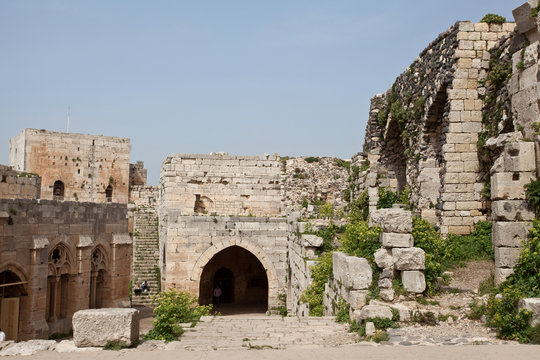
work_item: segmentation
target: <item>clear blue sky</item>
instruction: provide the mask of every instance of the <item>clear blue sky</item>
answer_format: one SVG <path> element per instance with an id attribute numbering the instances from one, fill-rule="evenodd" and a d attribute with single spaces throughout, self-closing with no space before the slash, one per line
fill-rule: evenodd
<path id="1" fill-rule="evenodd" d="M 172 153 L 206 153 L 218 151 L 249 155 L 277 152 L 281 155 L 333 156 L 347 158 L 361 150 L 371 96 L 387 90 L 396 78 L 437 35 L 459 20 L 479 21 L 485 13 L 494 12 L 513 20 L 511 11 L 526 0 L 378 1 L 342 0 L 202 1 L 53 1 L 0 0 L 0 164 L 8 164 L 9 139 L 26 127 L 65 131 L 67 108 L 71 106 L 71 131 L 131 138 L 131 162 L 142 159 L 149 171 L 149 183 L 157 185 L 162 159 Z"/>

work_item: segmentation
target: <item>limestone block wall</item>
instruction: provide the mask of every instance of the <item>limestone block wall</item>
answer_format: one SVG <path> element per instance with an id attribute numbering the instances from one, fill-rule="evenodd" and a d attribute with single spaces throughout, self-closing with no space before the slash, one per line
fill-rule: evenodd
<path id="1" fill-rule="evenodd" d="M 211 284 L 204 289 L 204 294 L 200 292 L 201 277 L 205 268 L 213 258 L 221 252 L 235 246 L 246 250 L 257 258 L 262 265 L 268 281 L 268 308 L 271 309 L 280 305 L 278 296 L 287 292 L 287 219 L 267 217 L 190 216 L 182 215 L 182 210 L 169 210 L 168 214 L 166 238 L 160 237 L 160 252 L 165 255 L 161 257 L 163 280 L 161 286 L 165 289 L 173 287 L 193 294 L 197 296 L 206 297 L 206 292 L 212 291 Z M 231 257 L 228 267 L 232 266 L 237 260 Z M 235 274 L 235 277 L 242 277 L 250 274 Z M 241 299 L 236 299 L 241 303 Z"/>
<path id="2" fill-rule="evenodd" d="M 312 282 L 311 272 L 311 268 L 318 263 L 316 253 L 316 249 L 323 245 L 323 239 L 313 235 L 303 235 L 297 236 L 294 231 L 290 231 L 288 246 L 288 292 L 287 296 L 288 304 L 288 309 L 290 309 L 292 314 L 300 316 L 309 316 L 309 305 L 305 303 L 300 302 L 300 298 L 303 293 Z"/>
<path id="3" fill-rule="evenodd" d="M 204 215 L 233 216 L 237 215 L 248 216 L 271 216 L 280 215 L 284 209 L 282 202 L 281 175 L 281 163 L 278 156 L 234 156 L 221 154 L 203 155 L 174 154 L 163 162 L 160 180 L 160 202 L 163 209 L 178 209 L 182 215 L 191 215 L 195 214 Z"/>
<path id="4" fill-rule="evenodd" d="M 496 46 L 500 40 L 514 30 L 515 24 L 510 23 L 500 24 L 473 23 L 461 22 L 459 26 L 459 32 L 457 36 L 459 43 L 455 56 L 456 60 L 454 76 L 451 88 L 448 92 L 449 109 L 448 118 L 448 130 L 445 143 L 442 148 L 444 163 L 443 187 L 441 192 L 442 210 L 440 214 L 441 221 L 441 233 L 467 234 L 473 231 L 475 222 L 486 219 L 481 193 L 484 187 L 485 175 L 481 172 L 477 148 L 478 134 L 482 128 L 482 113 L 483 103 L 478 94 L 479 81 L 481 77 L 482 69 L 489 66 L 490 55 L 489 50 Z"/>
<path id="5" fill-rule="evenodd" d="M 72 314 L 77 310 L 92 307 L 116 307 L 129 305 L 128 296 L 132 253 L 131 240 L 127 232 L 126 206 L 118 204 L 103 204 L 72 202 L 61 202 L 49 200 L 0 199 L 0 271 L 14 282 L 22 282 L 22 285 L 8 286 L 2 296 L 20 298 L 20 303 L 18 339 L 45 338 L 56 332 L 70 332 Z"/>
<path id="6" fill-rule="evenodd" d="M 10 140 L 10 164 L 14 170 L 35 173 L 41 176 L 41 198 L 46 199 L 52 199 L 55 181 L 62 181 L 64 188 L 63 200 L 83 201 L 103 203 L 108 202 L 106 190 L 110 185 L 112 189 L 112 202 L 123 203 L 128 203 L 129 168 L 130 141 L 126 138 L 107 137 L 100 135 L 92 135 L 67 133 L 33 129 L 25 129 L 18 135 Z"/>
<path id="7" fill-rule="evenodd" d="M 36 174 L 14 171 L 11 167 L 0 165 L 0 199 L 40 199 L 41 178 Z"/>
<path id="8" fill-rule="evenodd" d="M 149 186 L 137 185 L 129 187 L 129 203 L 134 205 L 137 207 L 157 207 L 159 202 L 159 188 L 156 186 Z"/>

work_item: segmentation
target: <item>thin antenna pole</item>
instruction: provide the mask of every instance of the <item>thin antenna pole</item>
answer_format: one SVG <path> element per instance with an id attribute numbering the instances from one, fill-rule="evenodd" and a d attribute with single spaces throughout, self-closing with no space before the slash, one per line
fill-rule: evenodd
<path id="1" fill-rule="evenodd" d="M 66 132 L 69 132 L 70 122 L 70 105 L 68 105 L 67 121 L 67 128 Z"/>

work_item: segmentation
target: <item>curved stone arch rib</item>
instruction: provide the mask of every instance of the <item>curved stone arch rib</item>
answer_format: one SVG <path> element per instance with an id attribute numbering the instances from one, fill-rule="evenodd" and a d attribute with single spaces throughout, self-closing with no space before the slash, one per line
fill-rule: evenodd
<path id="1" fill-rule="evenodd" d="M 252 242 L 239 240 L 240 241 L 233 241 L 225 243 L 221 242 L 216 243 L 206 250 L 199 258 L 191 271 L 190 280 L 198 282 L 197 283 L 199 287 L 199 282 L 204 268 L 215 255 L 221 251 L 233 246 L 238 246 L 252 253 L 261 263 L 266 273 L 268 281 L 268 298 L 278 298 L 278 292 L 279 286 L 275 269 L 271 260 L 267 257 L 262 248 Z"/>
<path id="2" fill-rule="evenodd" d="M 49 272 L 48 276 L 56 276 L 62 274 L 69 274 L 75 267 L 74 257 L 68 244 L 63 241 L 59 241 L 54 247 L 52 247 L 48 255 L 48 259 L 49 261 L 48 265 Z M 57 249 L 65 253 L 65 258 L 63 262 L 58 264 L 54 263 L 52 259 L 53 252 Z"/>
<path id="3" fill-rule="evenodd" d="M 22 266 L 17 263 L 12 261 L 10 261 L 0 264 L 0 273 L 1 273 L 5 271 L 9 271 L 13 273 L 19 277 L 20 281 L 28 281 L 28 277 Z"/>

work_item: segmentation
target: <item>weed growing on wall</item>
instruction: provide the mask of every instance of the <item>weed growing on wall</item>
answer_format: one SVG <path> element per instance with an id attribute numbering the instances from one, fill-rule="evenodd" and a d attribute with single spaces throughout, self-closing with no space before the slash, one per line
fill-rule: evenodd
<path id="1" fill-rule="evenodd" d="M 489 13 L 482 18 L 480 22 L 482 22 L 490 24 L 502 24 L 506 22 L 506 18 L 497 14 Z"/>
<path id="2" fill-rule="evenodd" d="M 327 252 L 319 258 L 319 263 L 311 268 L 312 282 L 300 297 L 300 301 L 309 304 L 310 312 L 310 316 L 322 316 L 324 308 L 323 302 L 323 298 L 325 285 L 332 275 L 333 268 L 332 259 L 332 252 Z"/>

